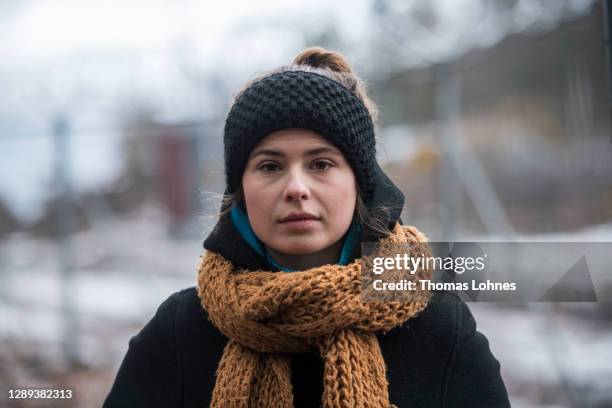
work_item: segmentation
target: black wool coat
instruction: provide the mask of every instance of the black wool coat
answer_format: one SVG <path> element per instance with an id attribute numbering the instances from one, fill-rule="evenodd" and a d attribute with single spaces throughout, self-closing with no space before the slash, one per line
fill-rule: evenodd
<path id="1" fill-rule="evenodd" d="M 387 370 L 390 402 L 401 408 L 502 408 L 510 406 L 506 389 L 500 374 L 500 364 L 492 354 L 486 337 L 476 330 L 476 323 L 467 305 L 454 293 L 437 290 L 426 308 L 420 314 L 386 333 L 377 335 Z M 111 390 L 104 403 L 104 408 L 127 407 L 209 407 L 215 381 L 215 375 L 224 347 L 228 340 L 208 319 L 206 311 L 202 308 L 195 288 L 188 288 L 174 294 L 161 304 L 155 315 L 137 335 L 132 338 Z M 228 217 L 221 217 L 215 229 L 203 244 L 205 248 L 219 253 L 237 265 L 252 270 L 262 269 L 276 270 L 245 242 Z M 316 408 L 320 406 L 323 389 L 323 361 L 317 352 L 292 354 L 292 380 L 295 408 Z M 391 208 L 388 222 L 389 228 L 401 221 L 399 217 L 403 204 L 403 195 L 381 171 L 372 206 L 384 203 Z M 369 235 L 364 230 L 359 242 L 375 242 L 379 237 Z M 350 258 L 354 260 L 361 254 L 358 244 Z"/>
<path id="2" fill-rule="evenodd" d="M 400 408 L 451 408 L 455 407 L 476 408 L 501 408 L 510 406 L 506 390 L 500 374 L 500 364 L 491 353 L 486 337 L 476 330 L 476 323 L 467 305 L 452 292 L 435 292 L 427 308 L 414 318 L 384 334 L 377 334 L 387 369 L 390 401 Z M 128 350 L 112 387 L 103 407 L 208 407 L 215 383 L 215 373 L 225 345 L 228 339 L 213 326 L 200 304 L 195 288 L 188 288 L 174 294 L 165 301 L 141 332 L 131 339 Z M 323 387 L 323 361 L 317 353 L 295 353 L 292 358 L 292 381 L 296 408 L 319 408 Z"/>

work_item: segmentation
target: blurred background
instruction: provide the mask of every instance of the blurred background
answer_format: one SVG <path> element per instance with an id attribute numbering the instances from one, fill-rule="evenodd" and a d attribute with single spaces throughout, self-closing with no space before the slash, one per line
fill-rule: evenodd
<path id="1" fill-rule="evenodd" d="M 222 128 L 233 91 L 257 73 L 288 62 L 304 47 L 318 45 L 343 52 L 364 79 L 381 110 L 379 160 L 407 197 L 402 219 L 437 240 L 467 240 L 488 237 L 559 241 L 612 242 L 612 142 L 610 130 L 604 2 L 588 0 L 388 0 L 235 1 L 209 2 L 191 0 L 69 1 L 3 0 L 0 4 L 0 394 L 0 406 L 101 406 L 130 340 L 172 292 L 195 284 L 195 270 L 202 243 L 216 217 L 223 187 Z M 498 360 L 514 407 L 612 407 L 612 307 L 605 303 L 537 303 L 529 304 L 469 303 Z M 8 401 L 7 390 L 26 387 L 71 388 L 76 396 L 70 402 Z"/>

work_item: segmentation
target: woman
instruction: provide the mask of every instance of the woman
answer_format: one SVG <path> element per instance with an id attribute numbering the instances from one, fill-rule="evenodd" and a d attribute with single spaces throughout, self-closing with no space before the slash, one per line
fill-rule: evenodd
<path id="1" fill-rule="evenodd" d="M 408 301 L 365 302 L 360 295 L 361 242 L 398 243 L 425 243 L 426 237 L 414 227 L 402 226 L 400 215 L 405 197 L 384 173 L 375 159 L 374 106 L 343 56 L 317 47 L 301 52 L 292 63 L 254 79 L 239 92 L 226 119 L 224 134 L 226 181 L 225 197 L 218 223 L 204 242 L 205 251 L 199 266 L 197 287 L 175 293 L 161 305 L 154 318 L 133 338 L 104 407 L 132 406 L 189 407 L 400 407 L 506 407 L 510 405 L 497 363 L 466 305 L 453 293 L 415 290 Z M 420 270 L 416 277 L 426 277 L 429 271 Z"/>

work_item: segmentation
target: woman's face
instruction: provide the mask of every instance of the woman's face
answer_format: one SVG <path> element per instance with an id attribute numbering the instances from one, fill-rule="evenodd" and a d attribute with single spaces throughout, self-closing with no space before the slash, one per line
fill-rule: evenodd
<path id="1" fill-rule="evenodd" d="M 356 203 L 356 181 L 352 169 L 340 151 L 332 144 L 315 132 L 303 129 L 286 129 L 272 133 L 263 139 L 252 151 L 242 178 L 242 183 L 248 217 L 254 232 L 267 247 L 286 255 L 305 255 L 320 251 L 338 242 L 350 227 Z"/>

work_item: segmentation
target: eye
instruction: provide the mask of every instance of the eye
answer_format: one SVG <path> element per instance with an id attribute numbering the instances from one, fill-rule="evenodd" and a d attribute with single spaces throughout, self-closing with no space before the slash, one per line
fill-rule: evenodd
<path id="1" fill-rule="evenodd" d="M 312 167 L 316 170 L 321 171 L 325 171 L 332 167 L 334 165 L 328 161 L 324 160 L 317 160 L 313 162 Z"/>
<path id="2" fill-rule="evenodd" d="M 279 170 L 280 166 L 276 163 L 272 162 L 265 162 L 258 166 L 257 169 L 265 173 L 271 173 Z"/>

